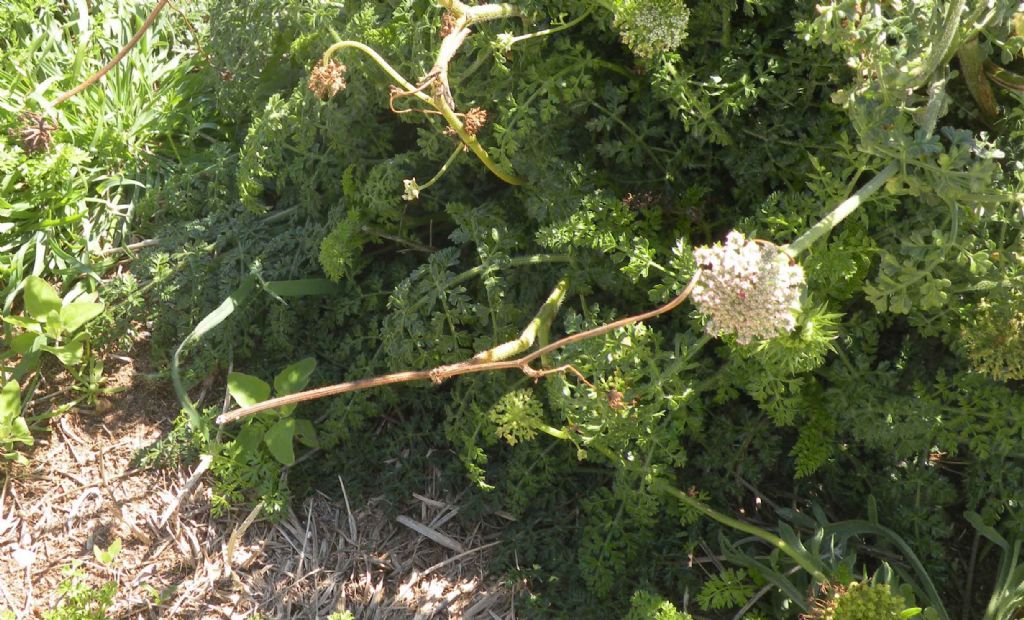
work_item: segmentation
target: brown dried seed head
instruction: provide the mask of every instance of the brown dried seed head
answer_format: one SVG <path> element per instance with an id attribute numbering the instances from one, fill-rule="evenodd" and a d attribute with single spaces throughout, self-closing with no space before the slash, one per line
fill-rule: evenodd
<path id="1" fill-rule="evenodd" d="M 442 24 L 438 35 L 443 38 L 451 34 L 454 30 L 457 19 L 451 12 L 446 11 L 442 16 Z"/>
<path id="2" fill-rule="evenodd" d="M 32 154 L 45 151 L 51 147 L 53 140 L 53 133 L 58 127 L 54 124 L 49 123 L 43 115 L 33 112 L 24 112 L 18 117 L 21 124 L 19 128 L 10 130 L 9 135 L 14 139 L 20 140 L 23 150 L 27 153 Z"/>
<path id="3" fill-rule="evenodd" d="M 319 63 L 311 73 L 308 84 L 309 90 L 322 100 L 328 100 L 346 87 L 345 74 L 347 67 L 334 60 L 324 63 Z"/>
<path id="4" fill-rule="evenodd" d="M 487 111 L 481 108 L 473 107 L 465 114 L 464 121 L 464 127 L 467 133 L 471 135 L 476 135 L 478 131 L 482 128 L 487 121 Z"/>

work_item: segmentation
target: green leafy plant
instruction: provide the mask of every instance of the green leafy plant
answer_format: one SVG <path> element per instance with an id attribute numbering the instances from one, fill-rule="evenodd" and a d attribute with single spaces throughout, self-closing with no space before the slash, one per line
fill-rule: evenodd
<path id="1" fill-rule="evenodd" d="M 12 380 L 5 383 L 0 388 L 0 454 L 4 459 L 11 460 L 24 464 L 28 462 L 24 456 L 14 450 L 14 444 L 19 443 L 29 446 L 33 445 L 34 441 L 26 421 L 22 414 L 22 408 L 20 388 L 17 382 Z"/>
<path id="2" fill-rule="evenodd" d="M 745 569 L 726 569 L 705 582 L 697 597 L 698 603 L 703 610 L 717 610 L 725 608 L 739 607 L 745 603 L 754 592 L 754 585 L 749 580 Z"/>
<path id="3" fill-rule="evenodd" d="M 865 582 L 868 571 L 923 614 L 976 617 L 987 602 L 964 592 L 971 526 L 957 507 L 976 511 L 1015 540 L 1023 530 L 1024 470 L 1016 458 L 1024 408 L 1018 385 L 1017 298 L 1024 276 L 1019 208 L 1024 132 L 1020 93 L 1006 86 L 1021 48 L 1013 3 L 778 2 L 525 0 L 507 6 L 402 0 L 299 3 L 220 1 L 208 48 L 236 81 L 209 72 L 220 121 L 234 137 L 193 162 L 176 182 L 146 198 L 162 246 L 136 265 L 140 279 L 166 275 L 153 294 L 176 311 L 153 318 L 154 344 L 189 406 L 187 386 L 230 365 L 267 377 L 297 358 L 314 354 L 333 400 L 309 404 L 324 459 L 295 459 L 291 405 L 306 398 L 294 393 L 276 401 L 268 384 L 249 382 L 235 412 L 185 407 L 198 444 L 215 455 L 219 507 L 253 501 L 275 510 L 286 505 L 285 462 L 315 481 L 334 469 L 371 479 L 380 450 L 444 437 L 475 486 L 475 501 L 515 511 L 517 549 L 507 566 L 530 566 L 529 610 L 539 616 L 626 614 L 639 588 L 644 608 L 682 614 L 696 591 L 754 618 L 790 618 L 807 611 L 816 584 Z M 745 600 L 685 559 L 719 540 L 730 571 L 744 571 L 755 589 Z M 299 305 L 282 295 L 249 295 L 260 283 L 321 278 L 334 279 L 336 287 Z M 714 271 L 703 283 L 752 280 L 722 299 L 703 289 L 701 306 L 667 305 L 702 271 Z M 773 527 L 784 505 L 830 517 Z M 261 406 L 276 410 L 214 433 L 210 420 L 237 421 Z M 774 289 L 761 273 L 786 274 L 790 286 Z M 878 519 L 865 514 L 869 492 L 879 494 Z M 975 88 L 986 80 L 998 86 L 989 98 Z M 721 258 L 728 245 L 744 260 Z"/>
<path id="4" fill-rule="evenodd" d="M 315 430 L 310 420 L 298 418 L 292 415 L 296 405 L 286 405 L 269 412 L 263 421 L 244 426 L 235 440 L 242 449 L 251 452 L 257 451 L 261 443 L 277 461 L 286 466 L 295 463 L 294 443 L 296 439 L 306 446 L 314 448 L 319 447 Z M 266 400 L 271 396 L 271 386 L 257 377 L 233 371 L 228 377 L 228 391 L 238 404 L 247 407 Z M 287 367 L 275 376 L 273 384 L 274 393 L 279 397 L 295 393 L 304 388 L 316 366 L 314 358 L 306 358 Z"/>
<path id="5" fill-rule="evenodd" d="M 44 620 L 105 620 L 109 617 L 107 613 L 114 603 L 118 590 L 117 581 L 108 581 L 97 587 L 88 583 L 78 565 L 73 564 L 64 570 L 64 578 L 56 590 L 59 601 L 57 607 L 43 613 Z M 122 544 L 120 539 L 116 539 L 105 549 L 98 546 L 93 547 L 94 557 L 104 566 L 112 565 L 120 551 Z"/>
<path id="6" fill-rule="evenodd" d="M 73 290 L 62 299 L 54 288 L 44 280 L 36 276 L 29 276 L 23 283 L 23 304 L 25 312 L 22 316 L 2 316 L 4 323 L 18 328 L 22 332 L 11 337 L 6 357 L 20 356 L 21 360 L 11 371 L 12 378 L 19 379 L 38 368 L 41 352 L 51 353 L 66 367 L 73 372 L 89 359 L 89 335 L 81 328 L 103 312 L 105 305 L 97 300 L 97 295 Z"/>

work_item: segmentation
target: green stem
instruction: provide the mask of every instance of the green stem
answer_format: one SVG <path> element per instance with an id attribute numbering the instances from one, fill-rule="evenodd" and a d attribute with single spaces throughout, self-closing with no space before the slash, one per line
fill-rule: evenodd
<path id="1" fill-rule="evenodd" d="M 952 55 L 951 51 L 960 23 L 961 18 L 966 6 L 966 0 L 955 0 L 949 4 L 941 26 L 941 32 L 935 44 L 919 69 L 908 75 L 908 88 L 915 88 L 919 86 L 933 74 L 940 66 L 948 61 L 948 57 Z"/>
<path id="2" fill-rule="evenodd" d="M 516 5 L 507 3 L 470 6 L 458 0 L 441 0 L 440 5 L 464 21 L 466 26 L 476 23 L 510 17 L 523 17 L 522 10 Z"/>
<path id="3" fill-rule="evenodd" d="M 854 194 L 842 202 L 820 221 L 804 233 L 794 242 L 782 249 L 794 258 L 812 245 L 820 238 L 828 233 L 848 216 L 860 207 L 862 203 L 870 197 L 900 170 L 899 162 L 893 161 Z"/>
<path id="4" fill-rule="evenodd" d="M 455 131 L 462 141 L 494 175 L 511 185 L 522 185 L 524 180 L 500 168 L 490 157 L 477 139 L 466 131 L 461 121 L 442 96 L 434 100 L 430 100 L 432 105 L 440 111 L 451 128 Z"/>
<path id="5" fill-rule="evenodd" d="M 593 12 L 593 7 L 587 7 L 589 8 L 576 18 L 563 24 L 543 30 L 513 37 L 510 44 L 513 45 L 520 42 L 532 39 L 551 35 L 570 28 L 580 23 Z"/>
<path id="6" fill-rule="evenodd" d="M 424 184 L 417 187 L 420 191 L 430 187 L 440 180 L 459 154 L 465 150 L 465 146 L 461 144 L 458 144 L 452 153 L 436 174 L 428 181 Z"/>
<path id="7" fill-rule="evenodd" d="M 324 52 L 323 59 L 324 64 L 329 62 L 334 53 L 342 49 L 353 48 L 363 52 L 376 62 L 390 77 L 407 91 L 417 91 L 411 94 L 413 94 L 425 102 L 430 103 L 432 98 L 416 90 L 415 86 L 407 80 L 382 57 L 374 50 L 368 46 L 356 41 L 347 40 L 338 42 L 332 45 Z"/>
<path id="8" fill-rule="evenodd" d="M 662 479 L 655 479 L 651 487 L 660 490 L 674 497 L 693 509 L 713 519 L 726 526 L 754 536 L 766 542 L 786 554 L 820 583 L 828 582 L 828 578 L 808 555 L 793 548 L 781 538 L 766 530 L 745 522 L 728 516 L 715 510 L 697 499 L 689 495 Z"/>
<path id="9" fill-rule="evenodd" d="M 900 170 L 900 161 L 894 160 L 854 194 L 842 202 L 820 221 L 804 233 L 795 241 L 782 249 L 794 258 L 807 249 L 820 238 L 828 233 L 858 208 Z M 921 125 L 926 137 L 932 136 L 942 108 L 946 78 L 944 77 L 933 82 L 929 88 L 929 99 Z"/>
<path id="10" fill-rule="evenodd" d="M 545 340 L 551 324 L 557 314 L 558 309 L 563 302 L 568 286 L 568 279 L 563 277 L 556 285 L 547 299 L 530 322 L 517 339 L 504 343 L 475 355 L 473 359 L 482 362 L 489 362 L 509 359 L 521 353 L 532 346 L 541 332 L 545 333 Z M 541 345 L 548 344 L 542 341 Z"/>
<path id="11" fill-rule="evenodd" d="M 465 25 L 468 26 L 477 23 L 512 17 L 523 17 L 522 10 L 518 6 L 506 3 L 498 4 L 480 5 L 471 7 L 461 16 L 465 18 Z"/>
<path id="12" fill-rule="evenodd" d="M 541 422 L 535 422 L 536 429 L 552 437 L 565 441 L 572 441 L 571 435 L 565 430 L 556 428 Z"/>

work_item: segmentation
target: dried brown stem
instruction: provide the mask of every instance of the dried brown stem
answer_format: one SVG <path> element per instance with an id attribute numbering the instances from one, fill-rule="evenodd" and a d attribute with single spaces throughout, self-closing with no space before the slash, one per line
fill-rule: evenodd
<path id="1" fill-rule="evenodd" d="M 124 47 L 116 54 L 112 60 L 77 86 L 61 94 L 51 103 L 51 107 L 56 107 L 83 91 L 97 82 L 122 60 L 128 53 L 141 39 L 144 34 L 151 26 L 163 8 L 168 4 L 169 0 L 159 0 L 140 28 Z"/>
<path id="2" fill-rule="evenodd" d="M 221 425 L 236 421 L 261 411 L 344 393 L 354 392 L 386 385 L 416 381 L 429 380 L 436 384 L 457 376 L 481 372 L 517 369 L 530 376 L 538 379 L 554 372 L 567 371 L 573 372 L 588 385 L 592 385 L 571 365 L 549 370 L 538 370 L 529 366 L 532 362 L 554 351 L 569 345 L 605 334 L 619 328 L 650 319 L 673 310 L 689 297 L 700 276 L 702 270 L 698 269 L 682 292 L 667 303 L 647 312 L 631 316 L 575 334 L 570 335 L 518 358 L 492 362 L 480 362 L 473 359 L 454 364 L 441 366 L 428 370 L 399 372 L 366 379 L 345 382 L 271 399 L 222 414 L 214 421 Z"/>

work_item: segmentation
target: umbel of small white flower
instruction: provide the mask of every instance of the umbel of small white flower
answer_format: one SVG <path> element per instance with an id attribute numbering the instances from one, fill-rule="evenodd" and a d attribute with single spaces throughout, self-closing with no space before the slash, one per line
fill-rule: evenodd
<path id="1" fill-rule="evenodd" d="M 728 234 L 724 243 L 696 248 L 693 253 L 698 268 L 703 270 L 691 297 L 700 312 L 710 318 L 705 329 L 710 334 L 717 336 L 733 334 L 739 344 L 747 344 L 755 339 L 772 338 L 791 331 L 796 327 L 796 312 L 805 280 L 802 268 L 774 245 L 747 240 L 742 233 L 734 231 Z"/>
<path id="2" fill-rule="evenodd" d="M 618 0 L 615 15 L 615 24 L 624 43 L 637 55 L 646 58 L 652 57 L 659 53 L 670 51 L 678 47 L 686 37 L 689 12 L 683 0 Z"/>

